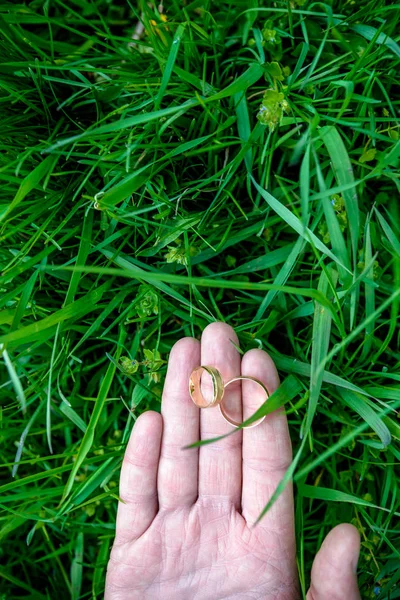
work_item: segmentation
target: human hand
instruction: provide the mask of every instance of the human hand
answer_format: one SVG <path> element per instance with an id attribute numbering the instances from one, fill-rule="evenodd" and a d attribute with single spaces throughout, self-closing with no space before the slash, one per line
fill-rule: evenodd
<path id="1" fill-rule="evenodd" d="M 138 417 L 127 448 L 121 472 L 120 495 L 115 539 L 108 567 L 105 600 L 297 600 L 300 596 L 297 579 L 292 488 L 289 484 L 261 521 L 252 527 L 291 463 L 292 453 L 286 417 L 281 409 L 269 415 L 260 425 L 199 448 L 185 450 L 181 449 L 199 439 L 215 438 L 233 430 L 216 409 L 200 410 L 192 403 L 188 391 L 188 380 L 193 369 L 201 364 L 212 365 L 220 371 L 225 381 L 241 374 L 253 376 L 263 382 L 270 394 L 279 386 L 278 374 L 270 357 L 262 350 L 249 350 L 242 359 L 232 343 L 239 344 L 234 332 L 227 324 L 213 323 L 204 330 L 201 342 L 190 338 L 181 339 L 171 351 L 162 402 L 162 415 L 149 411 Z M 356 572 L 359 549 L 359 534 L 353 526 L 343 523 L 329 533 L 314 561 L 307 600 L 359 600 Z M 244 381 L 242 387 L 232 384 L 226 389 L 224 400 L 231 415 L 247 418 L 260 406 L 259 385 Z"/>

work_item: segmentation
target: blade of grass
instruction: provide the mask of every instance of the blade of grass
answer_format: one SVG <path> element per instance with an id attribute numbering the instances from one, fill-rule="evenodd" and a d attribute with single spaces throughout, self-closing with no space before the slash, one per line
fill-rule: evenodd
<path id="1" fill-rule="evenodd" d="M 93 291 L 89 293 L 84 297 L 55 312 L 51 315 L 37 322 L 6 334 L 0 338 L 0 343 L 8 343 L 14 346 L 25 343 L 28 338 L 32 341 L 40 338 L 41 333 L 45 330 L 53 326 L 63 322 L 69 319 L 75 319 L 91 312 L 102 297 L 104 293 L 110 286 L 110 282 L 106 282 Z"/>
<path id="2" fill-rule="evenodd" d="M 239 136 L 244 146 L 247 144 L 251 134 L 250 122 L 246 96 L 243 92 L 234 95 L 235 109 Z M 246 167 L 249 173 L 251 172 L 253 159 L 252 149 L 248 148 L 244 158 Z"/>
<path id="3" fill-rule="evenodd" d="M 71 470 L 71 464 L 64 464 L 60 466 L 39 472 L 2 485 L 0 487 L 0 493 L 4 494 L 4 492 L 17 489 L 17 488 L 25 486 L 34 482 L 43 480 L 44 479 L 51 479 L 56 476 L 58 481 L 58 475 Z M 104 460 L 104 456 L 97 456 L 86 459 L 86 464 L 94 464 Z M 23 493 L 25 498 L 29 492 L 26 488 Z M 33 495 L 37 496 L 37 490 L 33 490 Z M 7 500 L 4 497 L 3 502 Z"/>
<path id="4" fill-rule="evenodd" d="M 350 26 L 350 30 L 351 29 L 366 39 L 370 41 L 375 38 L 375 43 L 379 45 L 385 44 L 399 59 L 400 57 L 400 46 L 389 36 L 382 32 L 376 37 L 377 32 L 378 30 L 374 27 L 369 25 L 361 24 L 355 24 Z"/>
<path id="5" fill-rule="evenodd" d="M 363 398 L 351 391 L 341 388 L 338 389 L 344 404 L 359 414 L 361 418 L 365 421 L 378 436 L 381 440 L 384 447 L 387 447 L 391 442 L 391 435 L 388 428 L 380 417 L 371 406 L 367 404 Z"/>
<path id="6" fill-rule="evenodd" d="M 15 457 L 14 464 L 12 470 L 12 477 L 16 476 L 21 458 L 23 450 L 27 436 L 32 426 L 36 420 L 40 412 L 43 407 L 43 403 L 40 403 L 29 420 L 21 435 L 20 440 L 19 440 Z"/>
<path id="7" fill-rule="evenodd" d="M 311 376 L 311 365 L 284 355 L 277 354 L 274 352 L 269 352 L 278 369 L 287 372 L 310 378 Z M 323 382 L 347 389 L 362 395 L 373 397 L 369 392 L 359 387 L 335 374 L 325 370 L 323 372 Z"/>
<path id="8" fill-rule="evenodd" d="M 93 210 L 87 210 L 85 214 L 80 241 L 78 253 L 76 260 L 76 266 L 84 266 L 90 251 L 93 222 Z M 64 307 L 71 303 L 74 299 L 78 289 L 80 279 L 83 273 L 75 270 L 72 274 L 69 286 L 64 303 Z"/>
<path id="9" fill-rule="evenodd" d="M 2 356 L 10 378 L 13 387 L 21 409 L 23 413 L 26 413 L 26 401 L 24 391 L 16 370 L 10 358 L 6 349 L 0 343 L 0 351 Z"/>
<path id="10" fill-rule="evenodd" d="M 9 214 L 17 208 L 17 207 L 32 190 L 39 185 L 40 181 L 54 168 L 58 158 L 57 156 L 49 156 L 41 162 L 38 166 L 25 177 L 20 186 L 16 195 L 3 214 L 0 213 L 0 222 L 6 218 Z"/>
<path id="11" fill-rule="evenodd" d="M 308 142 L 301 165 L 300 172 L 300 194 L 301 200 L 302 218 L 304 226 L 307 227 L 309 220 L 309 211 L 310 189 L 310 166 L 311 144 Z"/>
<path id="12" fill-rule="evenodd" d="M 345 266 L 340 261 L 319 239 L 309 228 L 305 227 L 298 218 L 268 192 L 262 188 L 252 177 L 253 183 L 257 190 L 275 212 L 293 229 L 308 242 L 312 243 L 316 248 L 325 254 L 340 266 L 347 270 Z"/>
<path id="13" fill-rule="evenodd" d="M 95 267 L 81 267 L 81 270 L 88 273 L 99 273 L 127 277 L 147 282 L 156 285 L 156 282 L 167 282 L 173 284 L 189 285 L 193 284 L 200 287 L 204 287 L 256 291 L 264 291 L 275 290 L 285 293 L 294 293 L 300 296 L 309 297 L 316 300 L 331 311 L 333 316 L 337 314 L 332 306 L 331 302 L 321 294 L 318 290 L 310 289 L 298 288 L 290 286 L 280 286 L 272 284 L 268 284 L 238 281 L 219 280 L 197 277 L 188 277 L 166 273 L 158 273 L 142 270 L 125 260 L 119 257 L 114 261 L 125 266 L 123 269 L 119 269 L 103 267 L 99 268 Z M 159 288 L 167 290 L 169 295 L 176 296 L 180 294 L 159 284 Z M 76 267 L 58 267 L 51 270 L 74 270 Z M 182 296 L 184 303 L 189 304 L 187 300 Z M 111 251 L 108 255 L 112 256 Z"/>
<path id="14" fill-rule="evenodd" d="M 325 194 L 322 198 L 322 202 L 326 223 L 328 230 L 331 244 L 334 252 L 349 272 L 350 270 L 350 262 L 343 234 L 340 228 L 338 220 L 331 201 Z M 315 153 L 314 158 L 316 169 L 320 192 L 326 192 L 327 188 L 317 156 Z M 339 272 L 343 280 L 349 283 L 349 275 L 345 270 L 339 267 Z"/>
<path id="15" fill-rule="evenodd" d="M 86 423 L 83 420 L 76 412 L 74 409 L 63 402 L 60 406 L 60 409 L 62 413 L 84 433 L 86 433 L 87 427 Z"/>
<path id="16" fill-rule="evenodd" d="M 391 227 L 377 209 L 378 208 L 374 207 L 374 211 L 378 218 L 378 220 L 385 234 L 385 235 L 397 256 L 400 258 L 400 243 Z"/>
<path id="17" fill-rule="evenodd" d="M 304 450 L 305 444 L 307 437 L 305 436 L 302 441 L 298 450 L 294 457 L 290 466 L 287 470 L 284 476 L 277 486 L 270 499 L 264 508 L 261 512 L 255 523 L 255 526 L 260 522 L 277 500 L 288 484 L 293 478 L 301 457 Z"/>
<path id="18" fill-rule="evenodd" d="M 373 280 L 373 272 L 370 272 L 365 275 L 366 279 L 364 288 L 365 292 L 365 312 L 367 318 L 375 311 L 375 290 L 373 286 L 368 283 Z M 365 264 L 372 262 L 372 250 L 370 226 L 370 219 L 368 218 L 365 225 L 364 242 Z M 368 323 L 365 332 L 366 339 L 363 347 L 362 356 L 365 358 L 370 355 L 373 341 L 372 337 L 375 330 L 375 323 L 373 320 Z"/>
<path id="19" fill-rule="evenodd" d="M 353 330 L 347 337 L 340 342 L 330 351 L 321 365 L 320 365 L 318 370 L 323 370 L 326 363 L 330 361 L 334 356 L 338 352 L 342 349 L 346 347 L 361 331 L 367 327 L 370 322 L 374 320 L 388 307 L 400 298 L 400 287 L 388 297 L 381 305 Z"/>
<path id="20" fill-rule="evenodd" d="M 32 274 L 23 289 L 14 316 L 10 329 L 10 331 L 14 331 L 18 328 L 23 317 L 28 303 L 34 288 L 39 271 L 37 270 L 32 273 Z"/>
<path id="21" fill-rule="evenodd" d="M 9 573 L 2 569 L 0 569 L 0 577 L 11 582 L 17 588 L 30 592 L 31 596 L 40 600 L 47 600 L 48 596 L 40 593 L 38 590 L 33 588 L 25 582 L 13 576 Z"/>
<path id="22" fill-rule="evenodd" d="M 169 83 L 174 67 L 182 38 L 185 30 L 185 24 L 180 24 L 177 28 L 171 45 L 170 50 L 165 66 L 158 93 L 155 100 L 154 105 L 155 110 L 159 109 L 161 103 Z"/>
<path id="23" fill-rule="evenodd" d="M 266 311 L 278 293 L 278 287 L 283 286 L 291 274 L 300 256 L 304 249 L 305 241 L 301 236 L 293 246 L 287 259 L 274 280 L 274 286 L 278 286 L 274 289 L 271 289 L 264 298 L 261 303 L 254 318 L 254 322 L 263 318 Z"/>
<path id="24" fill-rule="evenodd" d="M 94 436 L 98 422 L 101 416 L 107 396 L 115 374 L 116 368 L 114 364 L 110 361 L 107 371 L 103 380 L 86 430 L 81 442 L 76 459 L 72 466 L 71 471 L 62 496 L 61 503 L 63 504 L 71 492 L 75 479 L 75 477 L 82 463 L 91 449 L 94 441 Z M 125 330 L 121 328 L 114 360 L 118 360 L 122 352 L 123 344 L 127 334 Z"/>
<path id="25" fill-rule="evenodd" d="M 325 360 L 328 352 L 332 319 L 330 313 L 316 301 L 314 314 L 311 357 L 310 384 L 310 394 L 305 425 L 303 434 L 305 438 L 310 433 L 313 420 L 317 409 L 317 405 L 323 380 L 323 370 L 320 366 L 325 364 Z M 326 297 L 330 286 L 335 287 L 337 279 L 337 272 L 332 270 L 329 273 L 331 281 L 328 280 L 327 274 L 323 271 L 320 277 L 318 287 L 318 291 Z"/>
<path id="26" fill-rule="evenodd" d="M 301 495 L 306 498 L 315 499 L 331 502 L 342 502 L 375 508 L 380 508 L 367 500 L 363 500 L 354 495 L 340 491 L 341 490 L 330 489 L 322 487 L 316 487 L 302 483 L 298 485 L 298 490 Z"/>
<path id="27" fill-rule="evenodd" d="M 97 600 L 100 595 L 103 596 L 104 585 L 103 581 L 105 568 L 107 564 L 107 559 L 108 557 L 110 540 L 106 538 L 107 539 L 102 540 L 97 554 L 92 583 L 92 594 L 93 600 Z"/>
<path id="28" fill-rule="evenodd" d="M 289 244 L 263 255 L 229 271 L 217 273 L 219 276 L 223 275 L 227 275 L 231 276 L 235 274 L 246 273 L 252 273 L 261 270 L 268 269 L 285 261 L 288 257 L 294 247 L 294 244 Z"/>
<path id="29" fill-rule="evenodd" d="M 75 551 L 74 558 L 71 564 L 71 600 L 78 600 L 81 596 L 82 581 L 83 571 L 83 560 L 84 540 L 84 536 L 83 532 L 78 532 L 75 542 Z"/>
<path id="30" fill-rule="evenodd" d="M 360 215 L 352 165 L 342 138 L 334 125 L 320 128 L 319 134 L 325 145 L 328 151 L 338 185 L 349 185 L 354 187 L 344 190 L 342 194 L 345 203 L 352 244 L 353 262 L 356 263 L 360 229 Z"/>
<path id="31" fill-rule="evenodd" d="M 49 153 L 66 145 L 91 137 L 116 132 L 156 120 L 163 119 L 178 112 L 182 112 L 182 114 L 191 108 L 197 106 L 202 103 L 208 103 L 223 99 L 244 91 L 259 80 L 263 74 L 263 69 L 260 64 L 254 63 L 240 76 L 231 84 L 219 92 L 201 100 L 194 98 L 188 100 L 181 105 L 137 115 L 111 124 L 101 126 L 85 132 L 59 141 L 44 149 L 42 153 Z"/>
<path id="32" fill-rule="evenodd" d="M 340 437 L 339 441 L 330 445 L 323 453 L 303 467 L 294 475 L 294 482 L 301 481 L 311 472 L 315 469 L 323 465 L 324 461 L 334 454 L 347 446 L 369 427 L 367 422 L 363 421 L 360 425 L 347 434 Z M 394 404 L 391 408 L 384 409 L 382 414 L 386 415 L 391 410 L 395 410 L 400 407 L 400 401 Z"/>

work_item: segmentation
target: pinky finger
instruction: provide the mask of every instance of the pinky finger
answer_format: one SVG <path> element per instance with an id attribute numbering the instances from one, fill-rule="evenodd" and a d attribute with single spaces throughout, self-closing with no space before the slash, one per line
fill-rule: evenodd
<path id="1" fill-rule="evenodd" d="M 136 540 L 146 531 L 151 524 L 158 510 L 157 489 L 157 476 L 162 433 L 162 416 L 155 412 L 149 411 L 141 415 L 137 420 L 130 437 L 122 465 L 120 480 L 120 497 L 122 501 L 118 507 L 115 545 Z"/>

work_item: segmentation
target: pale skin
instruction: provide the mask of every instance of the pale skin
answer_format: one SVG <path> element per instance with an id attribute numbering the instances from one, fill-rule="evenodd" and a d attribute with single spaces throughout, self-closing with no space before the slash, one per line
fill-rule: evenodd
<path id="1" fill-rule="evenodd" d="M 108 566 L 105 600 L 297 600 L 301 598 L 297 577 L 292 486 L 288 486 L 259 524 L 253 525 L 291 463 L 292 451 L 286 416 L 283 410 L 273 412 L 259 426 L 236 433 L 217 442 L 188 450 L 182 448 L 200 439 L 210 439 L 232 431 L 216 408 L 198 409 L 191 400 L 188 390 L 188 380 L 193 369 L 201 364 L 215 366 L 226 381 L 241 374 L 259 378 L 271 393 L 280 385 L 278 375 L 272 359 L 263 350 L 251 350 L 241 357 L 234 344 L 239 345 L 235 332 L 224 323 L 213 323 L 204 330 L 201 340 L 182 338 L 171 350 L 162 401 L 162 415 L 149 411 L 138 417 L 126 450 L 120 478 L 120 494 L 115 539 Z M 356 572 L 360 543 L 358 531 L 350 524 L 341 524 L 329 532 L 314 561 L 307 600 L 360 600 Z M 262 401 L 256 383 L 234 384 L 226 389 L 224 401 L 232 416 L 249 417 Z"/>

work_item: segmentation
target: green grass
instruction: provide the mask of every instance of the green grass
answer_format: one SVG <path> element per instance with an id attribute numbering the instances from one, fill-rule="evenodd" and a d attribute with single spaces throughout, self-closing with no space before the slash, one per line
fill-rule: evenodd
<path id="1" fill-rule="evenodd" d="M 102 598 L 107 557 L 114 533 L 119 471 L 124 448 L 136 416 L 146 409 L 159 410 L 166 360 L 172 344 L 183 335 L 198 336 L 209 322 L 222 319 L 236 328 L 243 350 L 261 346 L 273 355 L 284 383 L 293 444 L 299 576 L 303 591 L 307 588 L 312 558 L 328 530 L 340 521 L 354 522 L 361 534 L 360 584 L 363 598 L 400 599 L 400 500 L 397 481 L 400 459 L 400 333 L 399 87 L 400 48 L 396 31 L 400 7 L 388 0 L 311 2 L 172 0 L 165 4 L 164 16 L 146 2 L 67 0 L 16 2 L 0 2 L 0 313 L 1 373 L 0 598 Z"/>

